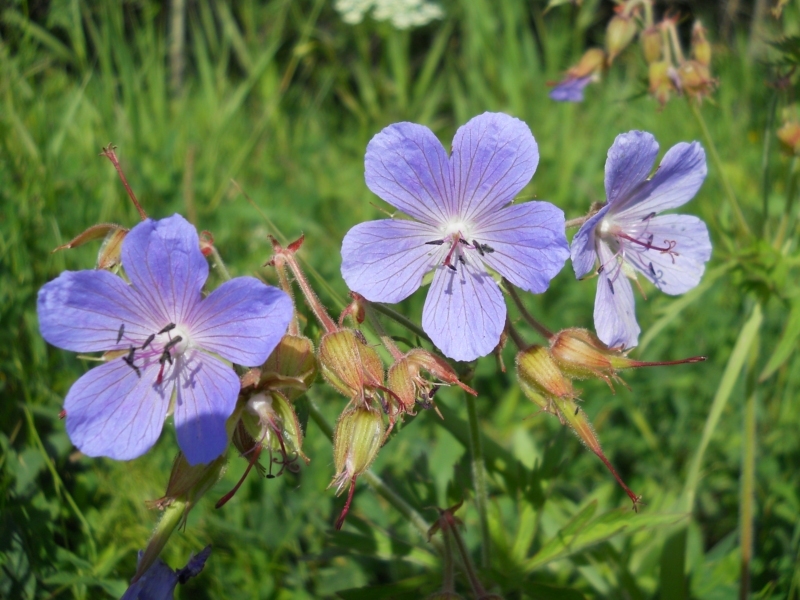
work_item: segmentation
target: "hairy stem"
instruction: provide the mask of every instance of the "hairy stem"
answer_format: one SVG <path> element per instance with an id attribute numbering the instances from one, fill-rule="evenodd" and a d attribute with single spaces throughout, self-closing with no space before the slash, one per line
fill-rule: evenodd
<path id="1" fill-rule="evenodd" d="M 528 311 L 525 307 L 514 286 L 508 280 L 503 279 L 504 286 L 506 290 L 522 316 L 541 336 L 548 340 L 552 339 L 554 335 L 550 330 L 536 320 Z"/>
<path id="2" fill-rule="evenodd" d="M 430 339 L 422 329 L 406 317 L 393 309 L 381 303 L 374 303 L 370 305 L 381 313 L 393 320 L 413 333 L 422 339 L 432 343 Z"/>

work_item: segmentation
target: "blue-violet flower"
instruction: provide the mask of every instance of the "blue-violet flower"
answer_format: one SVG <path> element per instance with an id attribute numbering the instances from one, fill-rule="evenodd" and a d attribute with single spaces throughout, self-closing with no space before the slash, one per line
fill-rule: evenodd
<path id="1" fill-rule="evenodd" d="M 342 243 L 342 274 L 349 287 L 371 301 L 397 303 L 420 287 L 425 273 L 435 270 L 423 311 L 422 328 L 445 355 L 456 360 L 471 360 L 490 353 L 498 343 L 505 324 L 506 308 L 499 286 L 485 268 L 491 268 L 518 287 L 538 294 L 546 290 L 551 279 L 561 270 L 569 253 L 564 231 L 564 212 L 547 202 L 532 201 L 508 206 L 533 176 L 539 158 L 537 145 L 526 123 L 501 113 L 486 113 L 470 120 L 455 133 L 451 157 L 428 127 L 406 122 L 390 125 L 370 140 L 365 156 L 365 178 L 368 187 L 381 198 L 414 219 L 386 219 L 358 224 L 348 232 Z"/>
<path id="2" fill-rule="evenodd" d="M 632 131 L 618 136 L 609 150 L 605 170 L 606 205 L 585 222 L 572 241 L 571 256 L 576 277 L 581 278 L 587 275 L 599 260 L 597 291 L 594 310 L 594 321 L 598 337 L 610 347 L 629 348 L 637 346 L 640 329 L 636 320 L 633 291 L 629 279 L 636 280 L 636 272 L 640 273 L 661 291 L 673 295 L 685 293 L 699 283 L 711 253 L 711 245 L 706 224 L 695 216 L 673 214 L 657 216 L 661 211 L 679 207 L 694 197 L 706 176 L 707 170 L 704 150 L 698 142 L 676 144 L 666 153 L 652 178 L 648 178 L 658 152 L 658 145 L 651 133 Z"/>
<path id="3" fill-rule="evenodd" d="M 127 234 L 122 246 L 122 264 L 130 283 L 107 271 L 66 271 L 39 290 L 38 313 L 42 337 L 57 347 L 78 352 L 110 351 L 118 356 L 87 372 L 71 387 L 65 399 L 66 429 L 73 443 L 85 454 L 125 460 L 140 456 L 158 440 L 166 416 L 173 412 L 179 445 L 190 464 L 207 463 L 223 453 L 227 445 L 226 420 L 234 411 L 241 383 L 231 366 L 214 355 L 240 365 L 255 366 L 263 363 L 286 331 L 293 309 L 288 295 L 251 277 L 239 277 L 224 283 L 205 298 L 201 294 L 210 269 L 200 250 L 197 232 L 183 217 L 176 215 L 159 221 L 147 219 Z"/>

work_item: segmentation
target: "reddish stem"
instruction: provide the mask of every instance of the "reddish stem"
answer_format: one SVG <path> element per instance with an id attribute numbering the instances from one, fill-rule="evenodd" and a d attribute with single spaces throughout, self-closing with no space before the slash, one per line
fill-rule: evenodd
<path id="1" fill-rule="evenodd" d="M 143 221 L 147 219 L 148 215 L 137 199 L 124 174 L 115 152 L 115 147 L 110 144 L 104 148 L 100 155 L 109 159 L 115 168 L 127 192 Z"/>

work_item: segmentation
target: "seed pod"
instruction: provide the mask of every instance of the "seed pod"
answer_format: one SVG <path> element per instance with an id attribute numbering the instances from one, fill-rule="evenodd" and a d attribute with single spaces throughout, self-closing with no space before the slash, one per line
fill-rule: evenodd
<path id="1" fill-rule="evenodd" d="M 663 41 L 661 32 L 657 26 L 651 26 L 641 32 L 640 37 L 642 48 L 646 63 L 650 65 L 660 60 L 662 55 L 662 45 Z"/>
<path id="2" fill-rule="evenodd" d="M 302 395 L 310 386 L 316 378 L 317 372 L 317 364 L 312 341 L 302 336 L 284 335 L 281 340 L 262 367 L 260 380 L 258 385 L 259 389 L 279 389 L 291 401 Z"/>
<path id="3" fill-rule="evenodd" d="M 339 418 L 334 434 L 334 460 L 337 473 L 331 485 L 337 487 L 337 494 L 340 494 L 348 483 L 368 469 L 376 457 L 383 443 L 385 430 L 382 416 L 380 412 L 364 407 L 347 408 Z"/>
<path id="4" fill-rule="evenodd" d="M 324 335 L 320 343 L 318 354 L 321 372 L 325 379 L 341 393 L 349 398 L 363 398 L 366 390 L 373 389 L 382 386 L 384 377 L 383 365 L 377 352 L 359 339 L 354 330 L 344 329 Z"/>
<path id="5" fill-rule="evenodd" d="M 612 64 L 613 60 L 627 47 L 636 35 L 638 28 L 636 21 L 632 16 L 616 15 L 608 22 L 606 34 L 606 49 L 608 53 L 608 65 Z"/>

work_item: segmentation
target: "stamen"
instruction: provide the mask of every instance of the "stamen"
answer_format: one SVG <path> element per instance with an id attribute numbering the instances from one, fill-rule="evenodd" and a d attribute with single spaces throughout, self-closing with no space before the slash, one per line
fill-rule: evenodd
<path id="1" fill-rule="evenodd" d="M 141 345 L 141 350 L 143 350 L 147 348 L 151 342 L 155 339 L 156 335 L 157 334 L 151 334 L 146 340 L 142 346 Z"/>
<path id="2" fill-rule="evenodd" d="M 457 272 L 457 267 L 451 264 L 445 264 L 448 268 L 455 272 Z"/>
<path id="3" fill-rule="evenodd" d="M 176 323 L 171 323 L 167 325 L 163 328 L 163 329 L 158 332 L 158 335 L 166 333 L 172 330 L 176 327 Z"/>
<path id="4" fill-rule="evenodd" d="M 674 251 L 674 249 L 678 243 L 674 240 L 664 240 L 665 247 L 661 247 L 653 245 L 653 234 L 649 234 L 648 238 L 646 242 L 628 235 L 622 232 L 618 232 L 616 235 L 633 243 L 643 247 L 648 250 L 651 249 L 656 250 L 664 254 L 670 255 L 674 265 L 675 257 L 680 255 Z"/>
<path id="5" fill-rule="evenodd" d="M 459 237 L 458 242 L 464 245 L 470 246 L 467 240 L 463 238 Z"/>
<path id="6" fill-rule="evenodd" d="M 651 261 L 648 265 L 649 271 L 651 275 L 655 278 L 657 277 L 657 275 L 652 262 Z"/>
<path id="7" fill-rule="evenodd" d="M 480 243 L 477 242 L 477 240 L 473 240 L 472 244 L 473 246 L 478 252 L 481 256 L 485 255 L 483 248 Z"/>
<path id="8" fill-rule="evenodd" d="M 119 344 L 124 334 L 125 327 L 125 323 L 121 324 L 119 329 L 117 338 L 116 343 Z"/>
<path id="9" fill-rule="evenodd" d="M 170 340 L 164 347 L 164 352 L 166 353 L 172 348 L 177 345 L 181 340 L 182 342 L 182 337 L 180 336 L 176 336 L 175 338 Z"/>
<path id="10" fill-rule="evenodd" d="M 615 294 L 614 287 L 612 282 L 611 279 L 607 279 L 608 285 L 613 296 Z"/>
<path id="11" fill-rule="evenodd" d="M 444 239 L 440 240 L 436 240 L 427 242 L 424 243 L 427 245 L 434 245 L 438 246 L 443 244 L 444 243 Z"/>
<path id="12" fill-rule="evenodd" d="M 653 217 L 657 214 L 656 212 L 652 212 L 646 216 L 641 220 L 643 221 L 647 221 Z"/>
<path id="13" fill-rule="evenodd" d="M 602 273 L 605 269 L 605 265 L 600 265 L 598 269 L 597 268 L 597 273 L 598 275 Z"/>
<path id="14" fill-rule="evenodd" d="M 131 346 L 127 355 L 123 357 L 123 361 L 131 368 L 134 370 L 139 378 L 141 377 L 141 373 L 139 368 L 134 364 L 134 356 L 136 348 Z"/>

